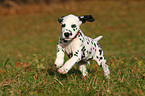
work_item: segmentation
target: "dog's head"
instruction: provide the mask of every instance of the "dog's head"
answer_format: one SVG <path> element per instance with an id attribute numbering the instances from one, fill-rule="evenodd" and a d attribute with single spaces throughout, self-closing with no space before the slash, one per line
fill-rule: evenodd
<path id="1" fill-rule="evenodd" d="M 94 21 L 94 18 L 90 15 L 78 16 L 78 17 L 74 15 L 70 14 L 72 15 L 64 16 L 60 17 L 58 20 L 61 25 L 61 27 L 62 31 L 61 36 L 64 41 L 68 41 L 71 40 L 76 37 L 76 36 L 80 30 L 80 26 L 81 24 L 87 22 L 85 21 L 92 22 Z"/>

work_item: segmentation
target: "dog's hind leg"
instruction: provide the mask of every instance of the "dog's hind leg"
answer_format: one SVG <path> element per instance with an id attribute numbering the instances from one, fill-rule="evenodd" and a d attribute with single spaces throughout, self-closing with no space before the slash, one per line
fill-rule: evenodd
<path id="1" fill-rule="evenodd" d="M 103 52 L 101 48 L 97 48 L 99 49 L 97 53 L 96 51 L 96 54 L 93 59 L 94 60 L 98 63 L 99 66 L 103 68 L 104 73 L 106 77 L 110 79 L 109 75 L 110 73 L 108 65 L 106 64 L 106 60 L 103 54 Z"/>
<path id="2" fill-rule="evenodd" d="M 86 64 L 88 63 L 84 62 L 79 62 L 78 65 L 79 69 L 84 77 L 85 76 L 88 74 L 88 73 L 86 69 Z"/>

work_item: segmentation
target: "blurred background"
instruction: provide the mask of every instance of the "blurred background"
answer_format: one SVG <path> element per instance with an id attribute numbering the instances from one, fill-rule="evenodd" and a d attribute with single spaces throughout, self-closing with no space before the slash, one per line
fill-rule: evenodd
<path id="1" fill-rule="evenodd" d="M 114 6 L 115 4 L 115 2 L 122 3 L 124 4 L 122 5 L 127 5 L 131 2 L 141 2 L 141 1 L 143 2 L 144 0 L 0 0 L 0 8 L 4 8 L 5 9 L 1 9 L 0 12 L 1 15 L 16 14 L 16 13 L 19 14 L 36 13 L 41 12 L 52 11 L 57 10 L 64 9 L 64 11 L 67 9 L 78 9 L 80 7 L 97 7 L 99 1 L 100 2 L 113 2 L 108 5 L 110 6 Z M 84 2 L 93 3 L 92 6 L 87 5 L 87 3 L 85 4 L 83 4 Z M 106 4 L 104 4 L 104 6 L 105 7 L 107 7 Z M 71 5 L 75 3 L 75 6 Z M 53 9 L 54 5 L 55 5 L 55 9 Z M 26 9 L 27 7 L 27 11 Z M 52 6 L 53 4 L 53 7 Z M 116 6 L 117 8 L 117 5 Z M 29 7 L 31 8 L 28 8 Z M 74 8 L 75 7 L 77 8 Z"/>
<path id="2" fill-rule="evenodd" d="M 95 18 L 95 22 L 91 23 L 86 22 L 86 23 L 81 25 L 81 28 L 85 35 L 90 37 L 95 38 L 100 35 L 105 36 L 99 42 L 103 49 L 107 57 L 120 56 L 136 56 L 143 57 L 145 54 L 145 38 L 144 40 L 145 34 L 145 1 L 143 0 L 0 0 L 0 45 L 1 43 L 0 50 L 0 55 L 2 56 L 25 57 L 37 53 L 43 56 L 50 56 L 55 57 L 56 51 L 55 49 L 61 29 L 59 24 L 57 20 L 59 17 L 64 16 L 69 14 L 73 14 L 78 16 L 83 15 L 91 15 Z"/>

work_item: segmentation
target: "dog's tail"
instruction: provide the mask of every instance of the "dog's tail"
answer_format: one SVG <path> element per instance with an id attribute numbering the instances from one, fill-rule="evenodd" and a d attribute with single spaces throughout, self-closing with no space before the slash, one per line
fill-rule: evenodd
<path id="1" fill-rule="evenodd" d="M 98 41 L 104 36 L 99 36 L 93 40 Z"/>

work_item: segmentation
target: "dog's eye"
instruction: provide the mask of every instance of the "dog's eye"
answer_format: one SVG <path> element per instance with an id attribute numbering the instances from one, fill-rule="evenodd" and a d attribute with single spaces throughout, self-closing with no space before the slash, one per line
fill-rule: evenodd
<path id="1" fill-rule="evenodd" d="M 61 27 L 65 27 L 67 25 L 63 24 L 62 23 Z"/>
<path id="2" fill-rule="evenodd" d="M 76 28 L 76 25 L 74 24 L 70 26 L 73 28 Z"/>

